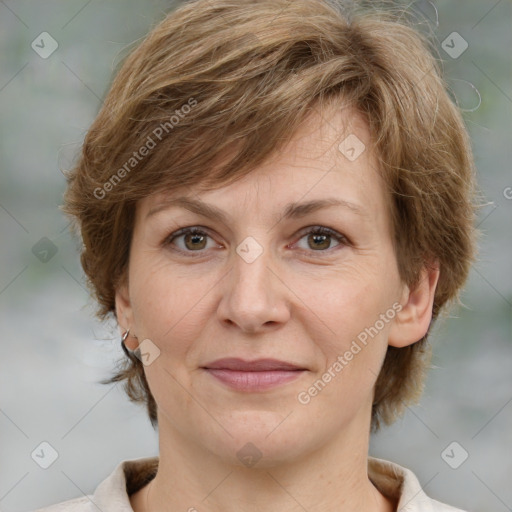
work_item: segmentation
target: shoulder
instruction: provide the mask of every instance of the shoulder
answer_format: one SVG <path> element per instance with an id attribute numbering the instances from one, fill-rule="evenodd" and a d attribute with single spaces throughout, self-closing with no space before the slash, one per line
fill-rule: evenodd
<path id="1" fill-rule="evenodd" d="M 92 507 L 91 496 L 84 496 L 77 498 L 73 499 L 56 504 L 51 505 L 34 510 L 33 512 L 92 512 Z"/>
<path id="2" fill-rule="evenodd" d="M 450 505 L 442 503 L 438 501 L 431 499 L 432 511 L 435 512 L 466 512 L 464 510 L 450 506 Z"/>
<path id="3" fill-rule="evenodd" d="M 121 461 L 115 468 L 110 475 L 99 484 L 92 495 L 86 495 L 66 501 L 40 508 L 31 512 L 99 512 L 133 512 L 130 502 L 130 495 L 138 490 L 152 479 L 157 473 L 159 458 L 154 456 Z"/>
<path id="4" fill-rule="evenodd" d="M 395 463 L 380 459 L 370 457 L 368 460 L 368 476 L 377 489 L 383 494 L 392 498 L 397 502 L 397 509 L 401 512 L 466 512 L 461 509 L 442 503 L 429 497 L 423 490 L 417 478 L 412 471 Z"/>

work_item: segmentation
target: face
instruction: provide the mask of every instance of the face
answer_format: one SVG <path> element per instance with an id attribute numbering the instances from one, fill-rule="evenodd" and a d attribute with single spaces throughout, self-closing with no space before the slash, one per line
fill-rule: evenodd
<path id="1" fill-rule="evenodd" d="M 262 456 L 259 465 L 273 465 L 302 457 L 320 448 L 367 436 L 369 426 L 374 385 L 392 336 L 399 332 L 398 313 L 407 298 L 399 275 L 393 247 L 388 197 L 369 148 L 353 159 L 362 146 L 354 146 L 355 136 L 368 147 L 370 134 L 364 121 L 355 111 L 338 109 L 311 116 L 290 143 L 268 162 L 232 185 L 204 192 L 198 189 L 149 196 L 138 204 L 132 243 L 127 284 L 119 289 L 116 296 L 118 321 L 147 345 L 145 373 L 158 408 L 160 434 L 167 439 L 237 464 L 250 441 Z M 219 360 L 233 357 L 248 363 L 247 367 L 224 361 Z M 276 360 L 275 367 L 268 362 L 253 363 L 259 359 Z M 173 201 L 185 195 L 188 201 Z M 350 135 L 345 146 L 338 146 Z"/>

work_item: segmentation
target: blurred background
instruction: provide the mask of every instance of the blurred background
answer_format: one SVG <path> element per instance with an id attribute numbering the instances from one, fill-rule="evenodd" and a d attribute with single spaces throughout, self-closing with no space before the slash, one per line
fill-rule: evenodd
<path id="1" fill-rule="evenodd" d="M 115 325 L 97 323 L 78 258 L 79 242 L 70 235 L 67 220 L 58 209 L 66 183 L 61 170 L 69 168 L 88 128 L 99 109 L 115 68 L 131 44 L 140 39 L 176 5 L 169 1 L 101 0 L 6 0 L 0 1 L 0 316 L 0 511 L 23 512 L 92 492 L 121 460 L 158 454 L 158 441 L 143 408 L 130 403 L 119 385 L 102 385 L 97 382 L 111 374 L 117 360 L 123 358 Z M 464 304 L 435 326 L 431 339 L 434 347 L 433 365 L 421 404 L 408 409 L 403 419 L 372 438 L 371 455 L 395 461 L 413 470 L 429 496 L 469 511 L 512 511 L 512 171 L 512 124 L 512 2 L 508 0 L 449 0 L 409 2 L 435 33 L 447 80 L 465 116 L 473 140 L 480 185 L 487 203 L 480 213 L 478 223 L 483 232 L 478 263 L 474 267 L 461 298 Z M 35 455 L 44 449 L 56 460 L 45 470 Z"/>

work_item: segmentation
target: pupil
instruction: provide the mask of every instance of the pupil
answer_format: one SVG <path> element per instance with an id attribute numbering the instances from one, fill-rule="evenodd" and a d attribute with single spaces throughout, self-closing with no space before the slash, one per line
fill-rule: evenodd
<path id="1" fill-rule="evenodd" d="M 188 238 L 191 242 L 192 247 L 198 248 L 197 242 L 200 241 L 205 238 L 203 235 L 197 234 L 190 234 Z"/>
<path id="2" fill-rule="evenodd" d="M 325 247 L 325 243 L 327 240 L 327 244 L 326 245 L 329 246 L 328 237 L 328 235 L 313 235 L 313 239 L 315 240 L 315 244 L 318 241 L 320 241 L 320 243 L 324 242 L 324 246 L 321 247 Z M 320 247 L 318 246 L 320 245 L 316 244 L 316 248 Z"/>

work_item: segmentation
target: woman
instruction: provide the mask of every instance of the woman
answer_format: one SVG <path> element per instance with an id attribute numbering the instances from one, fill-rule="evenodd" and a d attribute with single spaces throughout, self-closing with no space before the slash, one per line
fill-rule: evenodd
<path id="1" fill-rule="evenodd" d="M 107 382 L 124 382 L 129 398 L 145 404 L 152 424 L 159 429 L 160 456 L 123 461 L 93 494 L 39 510 L 165 511 L 395 511 L 458 510 L 427 497 L 411 470 L 368 456 L 369 433 L 394 420 L 419 397 L 429 357 L 427 334 L 441 310 L 458 297 L 474 257 L 474 169 L 468 137 L 461 116 L 446 93 L 437 64 L 422 37 L 402 21 L 382 12 L 346 12 L 327 0 L 200 0 L 186 3 L 166 17 L 122 64 L 99 114 L 86 136 L 81 157 L 70 174 L 64 210 L 76 219 L 83 242 L 82 263 L 98 301 L 100 317 L 116 316 L 127 364 Z"/>

